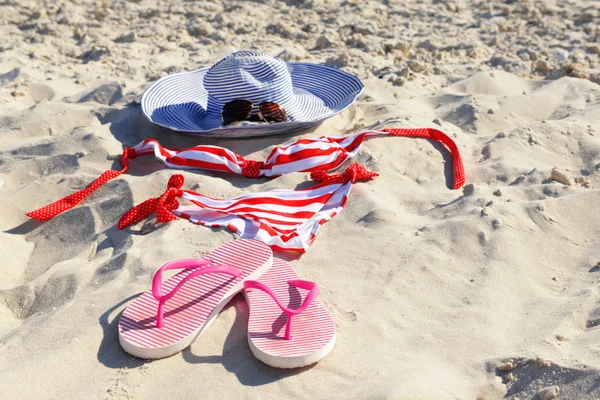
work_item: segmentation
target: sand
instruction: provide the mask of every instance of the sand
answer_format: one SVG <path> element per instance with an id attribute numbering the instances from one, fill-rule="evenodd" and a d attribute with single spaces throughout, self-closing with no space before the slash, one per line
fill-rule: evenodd
<path id="1" fill-rule="evenodd" d="M 239 398 L 547 399 L 599 398 L 600 282 L 600 59 L 600 9 L 597 1 L 359 1 L 289 0 L 284 2 L 220 1 L 42 1 L 8 0 L 0 3 L 0 338 L 0 398 L 46 399 Z M 344 212 L 326 224 L 306 255 L 292 260 L 298 274 L 321 285 L 321 301 L 337 322 L 337 343 L 332 353 L 315 366 L 292 371 L 271 369 L 253 358 L 246 341 L 247 305 L 238 295 L 200 339 L 184 352 L 164 360 L 144 362 L 121 351 L 116 329 L 119 314 L 136 295 L 148 289 L 153 272 L 170 259 L 198 257 L 235 237 L 229 232 L 177 221 L 117 231 L 116 220 L 133 205 L 161 193 L 171 172 L 147 158 L 134 161 L 131 171 L 106 185 L 77 207 L 44 224 L 29 220 L 25 213 L 84 187 L 111 165 L 124 148 L 152 136 L 168 147 L 220 144 L 252 159 L 263 159 L 272 147 L 302 137 L 345 134 L 381 127 L 435 127 L 456 139 L 464 159 L 468 185 L 462 190 L 451 190 L 449 155 L 440 145 L 416 138 L 375 138 L 365 143 L 355 159 L 381 175 L 372 181 L 356 184 Z M 213 140 L 179 134 L 152 125 L 140 114 L 139 97 L 158 77 L 212 63 L 230 52 L 241 49 L 261 50 L 285 59 L 321 63 L 345 69 L 363 79 L 366 87 L 356 104 L 312 131 L 300 135 L 248 140 Z M 257 191 L 302 186 L 308 178 L 304 173 L 257 181 L 214 173 L 184 171 L 187 185 L 208 195 L 222 197 Z"/>

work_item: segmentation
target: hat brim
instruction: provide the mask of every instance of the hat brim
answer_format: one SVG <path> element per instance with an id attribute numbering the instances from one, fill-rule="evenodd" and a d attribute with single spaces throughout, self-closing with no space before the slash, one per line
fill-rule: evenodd
<path id="1" fill-rule="evenodd" d="M 360 79 L 341 70 L 317 64 L 291 62 L 287 64 L 292 80 L 294 91 L 293 99 L 287 104 L 281 104 L 285 109 L 290 120 L 286 122 L 268 124 L 264 123 L 256 124 L 246 122 L 236 125 L 223 126 L 221 115 L 207 112 L 208 94 L 203 84 L 203 80 L 208 68 L 203 68 L 193 71 L 174 74 L 159 79 L 144 92 L 141 103 L 143 113 L 153 123 L 177 131 L 215 137 L 241 137 L 274 135 L 306 130 L 339 113 L 353 103 L 364 87 Z"/>

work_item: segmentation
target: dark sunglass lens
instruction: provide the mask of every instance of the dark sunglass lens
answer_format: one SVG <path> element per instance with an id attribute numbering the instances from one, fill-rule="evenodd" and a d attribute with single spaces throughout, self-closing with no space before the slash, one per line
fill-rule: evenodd
<path id="1" fill-rule="evenodd" d="M 259 110 L 262 118 L 267 122 L 271 123 L 272 122 L 284 122 L 288 121 L 287 115 L 283 107 L 276 103 L 270 102 L 262 102 L 259 106 Z"/>
<path id="2" fill-rule="evenodd" d="M 252 110 L 252 102 L 245 100 L 236 100 L 226 103 L 223 107 L 222 114 L 223 124 L 228 125 L 235 122 L 242 121 L 246 120 L 250 115 Z"/>

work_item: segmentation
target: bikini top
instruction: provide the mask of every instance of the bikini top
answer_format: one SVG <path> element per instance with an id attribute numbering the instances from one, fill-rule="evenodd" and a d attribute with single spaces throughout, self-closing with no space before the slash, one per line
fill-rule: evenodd
<path id="1" fill-rule="evenodd" d="M 124 149 L 120 159 L 122 170 L 110 170 L 105 172 L 87 187 L 42 208 L 30 212 L 26 215 L 40 221 L 46 221 L 63 212 L 72 208 L 103 184 L 127 171 L 129 160 L 142 156 L 152 154 L 169 168 L 184 169 L 204 169 L 234 173 L 250 178 L 273 177 L 294 172 L 310 172 L 321 176 L 326 171 L 333 170 L 355 155 L 366 138 L 381 136 L 400 136 L 426 138 L 441 142 L 449 149 L 453 162 L 454 188 L 459 189 L 465 182 L 464 168 L 458 147 L 451 138 L 439 130 L 428 128 L 406 129 L 387 129 L 366 131 L 352 135 L 337 137 L 328 137 L 301 139 L 286 146 L 275 147 L 264 162 L 249 160 L 225 148 L 216 146 L 198 146 L 182 149 L 172 149 L 161 146 L 159 142 L 153 139 L 146 139 L 135 146 Z"/>

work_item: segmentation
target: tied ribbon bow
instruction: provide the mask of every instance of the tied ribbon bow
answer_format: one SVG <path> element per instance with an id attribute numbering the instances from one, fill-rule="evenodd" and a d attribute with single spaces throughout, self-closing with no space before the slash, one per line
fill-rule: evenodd
<path id="1" fill-rule="evenodd" d="M 183 192 L 181 188 L 184 182 L 184 177 L 180 174 L 175 174 L 169 179 L 166 191 L 158 198 L 152 198 L 145 201 L 123 214 L 118 223 L 118 229 L 120 230 L 137 223 L 154 213 L 158 222 L 164 223 L 178 219 L 171 211 L 177 209 L 179 204 L 176 198 L 181 196 Z"/>
<path id="2" fill-rule="evenodd" d="M 379 176 L 379 174 L 368 170 L 363 166 L 357 163 L 351 163 L 343 173 L 339 174 L 329 174 L 323 170 L 313 171 L 310 176 L 312 180 L 317 181 L 325 181 L 342 178 L 345 184 L 349 182 L 354 183 L 360 179 L 369 179 L 373 177 Z"/>
<path id="3" fill-rule="evenodd" d="M 48 205 L 33 211 L 27 213 L 26 215 L 39 221 L 45 221 L 50 219 L 63 212 L 72 208 L 88 196 L 95 190 L 110 180 L 128 171 L 128 160 L 138 157 L 134 148 L 126 148 L 119 159 L 123 168 L 117 171 L 113 170 L 106 171 L 88 186 L 87 187 Z"/>

